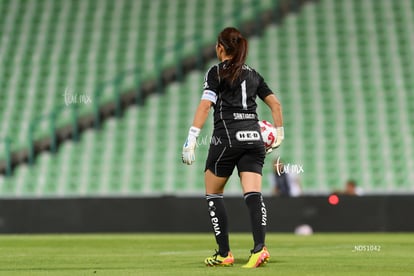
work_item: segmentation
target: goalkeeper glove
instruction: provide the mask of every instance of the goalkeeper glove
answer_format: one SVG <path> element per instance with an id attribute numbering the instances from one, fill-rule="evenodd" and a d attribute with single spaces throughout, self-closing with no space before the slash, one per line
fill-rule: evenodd
<path id="1" fill-rule="evenodd" d="M 192 126 L 189 131 L 188 137 L 186 141 L 183 146 L 182 157 L 182 162 L 188 165 L 191 165 L 194 161 L 195 163 L 195 156 L 196 140 L 200 133 L 200 129 Z"/>
<path id="2" fill-rule="evenodd" d="M 272 150 L 278 148 L 281 144 L 284 138 L 284 128 L 282 127 L 276 127 L 276 138 L 273 143 L 271 147 L 265 152 L 268 153 L 272 152 Z"/>

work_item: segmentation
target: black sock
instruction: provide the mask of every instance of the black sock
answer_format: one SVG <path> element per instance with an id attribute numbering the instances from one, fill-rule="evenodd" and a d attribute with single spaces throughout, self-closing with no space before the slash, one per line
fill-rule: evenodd
<path id="1" fill-rule="evenodd" d="M 225 258 L 230 250 L 228 231 L 227 213 L 226 211 L 222 194 L 207 194 L 206 197 L 208 205 L 209 216 L 211 221 L 216 241 L 219 247 L 219 254 Z"/>
<path id="2" fill-rule="evenodd" d="M 267 220 L 267 211 L 263 201 L 262 193 L 258 192 L 250 192 L 243 195 L 250 214 L 251 224 L 254 242 L 254 247 L 253 252 L 256 253 L 262 249 L 265 245 L 265 239 Z"/>

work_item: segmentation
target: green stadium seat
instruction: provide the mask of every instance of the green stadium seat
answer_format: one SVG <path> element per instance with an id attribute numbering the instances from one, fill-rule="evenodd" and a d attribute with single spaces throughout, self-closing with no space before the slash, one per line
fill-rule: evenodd
<path id="1" fill-rule="evenodd" d="M 403 192 L 414 192 L 409 180 L 414 178 L 412 161 L 414 142 L 414 97 L 411 92 L 414 87 L 411 43 L 414 6 L 407 1 L 367 0 L 334 1 L 323 0 L 304 5 L 300 13 L 288 16 L 282 25 L 271 26 L 263 31 L 263 36 L 250 39 L 249 63 L 261 73 L 283 102 L 286 138 L 282 147 L 266 159 L 264 175 L 271 174 L 271 162 L 279 155 L 290 163 L 302 165 L 305 171 L 299 176 L 305 193 L 328 193 L 342 188 L 345 179 L 354 178 L 366 193 Z M 13 1 L 0 1 L 0 32 L 7 30 L 10 34 L 7 42 L 1 37 L 0 73 L 6 81 L 0 81 L 1 91 L 11 91 L 0 102 L 0 130 L 12 138 L 14 149 L 27 145 L 28 122 L 64 103 L 63 94 L 67 86 L 77 93 L 93 93 L 99 83 L 110 80 L 121 71 L 148 64 L 142 76 L 155 76 L 159 73 L 153 64 L 156 57 L 162 66 L 174 64 L 184 55 L 193 54 L 198 50 L 193 40 L 196 33 L 202 43 L 212 44 L 223 25 L 231 25 L 252 18 L 256 10 L 274 8 L 273 0 L 259 1 L 245 0 L 241 10 L 235 1 L 172 0 L 163 6 L 160 1 L 103 1 L 99 5 L 93 0 L 61 2 L 48 0 L 35 2 L 16 1 L 16 12 L 7 12 Z M 181 148 L 200 96 L 204 72 L 195 71 L 186 76 L 182 82 L 170 85 L 163 94 L 149 96 L 145 106 L 129 108 L 121 119 L 107 120 L 100 131 L 88 130 L 78 143 L 66 142 L 56 154 L 43 153 L 33 167 L 19 166 L 12 178 L 0 178 L 0 197 L 41 196 L 99 196 L 118 195 L 139 196 L 169 194 L 203 194 L 203 171 L 208 145 L 197 148 L 197 162 L 191 168 L 180 164 Z M 122 85 L 122 93 L 136 87 L 137 77 L 130 76 Z M 228 186 L 228 194 L 240 194 L 237 178 L 233 176 Z M 103 101 L 114 99 L 114 88 L 106 85 Z M 267 107 L 259 104 L 260 118 L 272 120 Z M 92 113 L 93 106 L 81 105 L 78 110 L 82 114 Z M 212 130 L 210 121 L 201 134 L 208 138 Z M 58 121 L 59 125 L 70 123 L 70 116 L 66 114 Z M 270 184 L 264 176 L 264 193 L 271 194 Z M 47 126 L 36 133 L 47 133 Z M 160 53 L 157 49 L 169 49 Z"/>

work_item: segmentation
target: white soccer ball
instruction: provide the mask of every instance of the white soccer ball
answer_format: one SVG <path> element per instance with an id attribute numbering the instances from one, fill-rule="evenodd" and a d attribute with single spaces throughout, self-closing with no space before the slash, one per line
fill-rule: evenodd
<path id="1" fill-rule="evenodd" d="M 270 149 L 275 141 L 277 135 L 276 130 L 272 124 L 267 121 L 263 120 L 264 121 L 259 121 L 259 124 L 263 141 L 265 145 L 266 149 L 266 150 Z"/>

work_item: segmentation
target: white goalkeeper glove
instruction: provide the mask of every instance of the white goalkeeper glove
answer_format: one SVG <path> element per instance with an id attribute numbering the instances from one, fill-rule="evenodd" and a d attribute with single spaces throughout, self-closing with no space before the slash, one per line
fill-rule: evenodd
<path id="1" fill-rule="evenodd" d="M 265 152 L 268 153 L 272 152 L 272 150 L 278 148 L 281 144 L 284 139 L 284 128 L 282 127 L 276 127 L 276 138 L 273 143 L 271 147 Z"/>
<path id="2" fill-rule="evenodd" d="M 194 161 L 195 163 L 195 156 L 196 140 L 200 133 L 200 129 L 193 126 L 189 129 L 189 133 L 186 141 L 183 146 L 182 155 L 182 162 L 188 165 L 191 165 Z"/>

